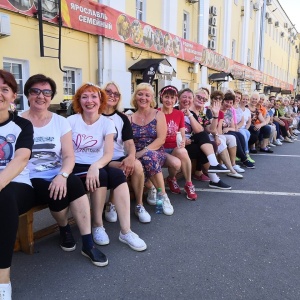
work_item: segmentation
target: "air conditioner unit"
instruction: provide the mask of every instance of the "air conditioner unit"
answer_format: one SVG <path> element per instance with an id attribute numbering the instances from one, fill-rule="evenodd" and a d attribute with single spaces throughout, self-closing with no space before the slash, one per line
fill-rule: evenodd
<path id="1" fill-rule="evenodd" d="M 214 26 L 216 26 L 216 17 L 213 17 L 209 18 L 209 25 Z"/>
<path id="2" fill-rule="evenodd" d="M 268 22 L 269 24 L 273 24 L 273 22 L 272 18 L 268 18 Z"/>
<path id="3" fill-rule="evenodd" d="M 279 21 L 276 21 L 275 23 L 275 27 L 279 27 Z"/>
<path id="4" fill-rule="evenodd" d="M 215 50 L 216 46 L 215 48 L 215 41 L 213 40 L 209 40 L 208 43 L 208 48 L 212 50 Z"/>
<path id="5" fill-rule="evenodd" d="M 272 0 L 267 0 L 266 3 L 266 5 L 269 5 L 267 6 L 272 5 Z"/>
<path id="6" fill-rule="evenodd" d="M 247 62 L 247 66 L 250 67 L 251 67 L 251 62 Z"/>
<path id="7" fill-rule="evenodd" d="M 258 11 L 260 8 L 260 4 L 261 3 L 257 2 L 253 4 L 253 7 L 254 11 Z"/>
<path id="8" fill-rule="evenodd" d="M 212 14 L 214 16 L 218 15 L 217 14 L 217 8 L 215 6 L 211 6 L 210 9 L 210 14 Z"/>
<path id="9" fill-rule="evenodd" d="M 297 53 L 299 53 L 299 49 L 297 47 L 296 52 Z"/>
<path id="10" fill-rule="evenodd" d="M 270 15 L 270 13 L 268 12 L 265 13 L 265 18 L 268 19 L 269 19 Z"/>
<path id="11" fill-rule="evenodd" d="M 4 37 L 12 35 L 11 34 L 10 21 L 10 17 L 9 15 L 0 13 L 0 37 Z"/>
<path id="12" fill-rule="evenodd" d="M 288 32 L 291 32 L 292 28 L 288 28 Z"/>
<path id="13" fill-rule="evenodd" d="M 288 23 L 284 23 L 284 28 L 288 28 Z"/>
<path id="14" fill-rule="evenodd" d="M 244 16 L 244 6 L 241 6 L 241 16 Z"/>
<path id="15" fill-rule="evenodd" d="M 283 32 L 281 32 L 281 37 L 284 37 L 285 35 L 285 33 Z"/>
<path id="16" fill-rule="evenodd" d="M 213 37 L 215 37 L 217 33 L 217 31 L 216 27 L 210 26 L 209 26 L 208 30 L 208 34 Z"/>
<path id="17" fill-rule="evenodd" d="M 188 4 L 189 3 L 193 4 L 199 2 L 199 0 L 188 0 Z"/>

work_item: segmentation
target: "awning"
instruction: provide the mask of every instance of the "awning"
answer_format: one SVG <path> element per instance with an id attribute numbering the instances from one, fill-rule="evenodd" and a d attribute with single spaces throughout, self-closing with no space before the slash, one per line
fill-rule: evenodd
<path id="1" fill-rule="evenodd" d="M 223 82 L 227 82 L 234 79 L 233 75 L 231 73 L 219 72 L 221 73 L 216 73 L 212 74 L 208 77 L 209 83 L 209 84 L 213 84 L 215 81 L 217 84 L 217 88 L 219 88 L 219 87 Z"/>
<path id="2" fill-rule="evenodd" d="M 173 68 L 169 61 L 166 59 L 143 59 L 130 66 L 132 67 L 127 68 L 131 71 L 140 71 L 143 75 L 143 82 L 153 83 L 152 82 L 156 74 L 159 74 L 164 75 L 170 77 L 174 77 L 176 76 L 176 72 Z"/>
<path id="3" fill-rule="evenodd" d="M 264 93 L 267 94 L 272 93 L 270 92 L 279 93 L 281 92 L 281 88 L 272 86 L 265 86 L 264 89 Z"/>

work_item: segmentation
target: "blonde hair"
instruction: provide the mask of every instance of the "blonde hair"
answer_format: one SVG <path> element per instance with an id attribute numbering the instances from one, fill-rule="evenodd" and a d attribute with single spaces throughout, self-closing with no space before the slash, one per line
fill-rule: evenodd
<path id="1" fill-rule="evenodd" d="M 117 90 L 120 95 L 120 96 L 119 100 L 117 104 L 114 108 L 115 109 L 120 112 L 123 112 L 124 109 L 122 99 L 122 95 L 120 91 L 120 89 L 117 83 L 113 81 L 112 81 L 105 83 L 102 88 L 105 90 L 106 90 L 109 85 L 113 85 L 115 86 Z"/>
<path id="2" fill-rule="evenodd" d="M 137 93 L 142 90 L 146 90 L 150 92 L 152 95 L 152 100 L 150 104 L 151 109 L 152 108 L 155 108 L 156 104 L 156 102 L 154 98 L 154 90 L 152 86 L 148 83 L 145 83 L 143 82 L 137 85 L 135 90 L 133 94 L 132 93 L 131 101 L 130 103 L 132 107 L 133 107 L 137 110 L 138 108 L 136 98 Z"/>

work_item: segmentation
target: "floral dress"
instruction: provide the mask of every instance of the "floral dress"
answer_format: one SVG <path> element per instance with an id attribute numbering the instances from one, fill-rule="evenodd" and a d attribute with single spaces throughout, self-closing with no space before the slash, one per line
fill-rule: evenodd
<path id="1" fill-rule="evenodd" d="M 153 120 L 144 126 L 138 125 L 131 120 L 131 124 L 133 132 L 133 138 L 137 152 L 142 150 L 154 141 L 157 137 L 157 133 L 156 129 L 157 125 L 157 121 L 155 117 Z M 166 156 L 163 146 L 156 150 L 148 150 L 143 156 L 139 158 L 143 166 L 145 175 L 145 180 L 149 178 L 162 171 L 161 167 L 165 164 Z"/>

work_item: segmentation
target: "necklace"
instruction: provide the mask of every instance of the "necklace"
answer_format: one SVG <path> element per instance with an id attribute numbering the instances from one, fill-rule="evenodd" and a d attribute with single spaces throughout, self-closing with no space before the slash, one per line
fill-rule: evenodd
<path id="1" fill-rule="evenodd" d="M 147 123 L 148 118 L 151 113 L 152 112 L 149 113 L 144 115 L 140 114 L 142 115 L 138 115 L 138 117 L 140 120 L 143 126 L 144 125 Z"/>

